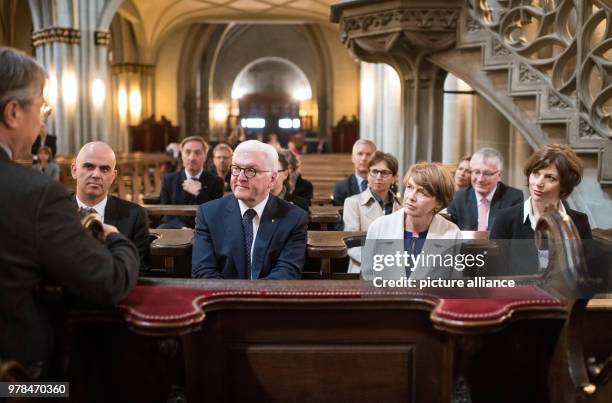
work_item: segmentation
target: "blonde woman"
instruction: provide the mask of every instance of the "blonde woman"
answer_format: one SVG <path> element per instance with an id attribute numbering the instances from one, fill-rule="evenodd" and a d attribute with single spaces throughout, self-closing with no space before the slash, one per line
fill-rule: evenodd
<path id="1" fill-rule="evenodd" d="M 410 167 L 403 180 L 404 187 L 403 208 L 389 215 L 383 216 L 375 220 L 369 227 L 366 239 L 366 246 L 368 250 L 364 252 L 364 278 L 374 275 L 372 257 L 376 255 L 384 255 L 408 252 L 409 255 L 416 256 L 423 252 L 433 254 L 446 252 L 455 253 L 458 245 L 455 241 L 462 238 L 460 229 L 453 223 L 442 217 L 439 212 L 449 204 L 454 194 L 454 183 L 452 177 L 440 164 L 421 162 Z M 422 267 L 408 268 L 404 265 L 397 265 L 382 273 L 384 278 L 397 278 L 407 276 L 411 278 L 423 278 L 429 275 L 452 275 L 452 269 L 446 269 L 447 273 L 434 272 L 435 267 Z"/>

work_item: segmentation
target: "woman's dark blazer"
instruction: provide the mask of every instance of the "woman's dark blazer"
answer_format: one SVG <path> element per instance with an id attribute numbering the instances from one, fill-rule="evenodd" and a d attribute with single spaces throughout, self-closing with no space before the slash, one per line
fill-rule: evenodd
<path id="1" fill-rule="evenodd" d="M 524 223 L 523 221 L 524 213 L 523 208 L 525 203 L 522 203 L 511 207 L 499 210 L 497 214 L 496 219 L 491 230 L 490 239 L 533 239 L 535 235 L 528 217 Z M 577 228 L 580 235 L 581 239 L 592 239 L 592 234 L 587 215 L 583 213 L 570 209 L 564 204 L 565 209 L 567 213 L 572 219 Z"/>
<path id="2" fill-rule="evenodd" d="M 285 196 L 284 200 L 291 203 L 304 210 L 308 213 L 309 211 L 309 200 L 307 199 L 294 194 L 285 194 Z"/>
<path id="3" fill-rule="evenodd" d="M 313 199 L 313 185 L 310 181 L 303 179 L 300 174 L 297 178 L 292 194 L 309 200 Z"/>
<path id="4" fill-rule="evenodd" d="M 499 244 L 501 250 L 498 256 L 490 258 L 486 275 L 518 275 L 535 274 L 539 272 L 538 254 L 535 243 L 515 241 Z M 515 239 L 534 239 L 535 235 L 528 218 L 523 222 L 523 203 L 511 207 L 499 210 L 490 233 L 490 239 L 504 240 Z M 581 239 L 591 239 L 592 235 L 587 216 L 564 205 L 567 214 L 571 217 L 577 228 Z"/>

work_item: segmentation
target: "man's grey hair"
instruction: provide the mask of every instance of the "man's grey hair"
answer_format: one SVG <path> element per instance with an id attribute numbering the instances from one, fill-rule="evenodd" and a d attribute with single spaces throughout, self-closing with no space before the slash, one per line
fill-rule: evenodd
<path id="1" fill-rule="evenodd" d="M 248 140 L 239 144 L 234 151 L 234 157 L 244 152 L 257 152 L 265 154 L 265 167 L 273 173 L 275 173 L 278 171 L 278 154 L 275 148 L 268 144 L 261 142 L 257 140 Z"/>
<path id="2" fill-rule="evenodd" d="M 498 150 L 491 148 L 481 148 L 472 155 L 471 162 L 477 159 L 482 159 L 482 161 L 487 161 L 492 160 L 496 161 L 496 163 L 498 170 L 502 171 L 503 167 L 504 159 L 502 155 Z"/>
<path id="3" fill-rule="evenodd" d="M 355 154 L 358 146 L 363 145 L 368 145 L 373 147 L 373 149 L 374 153 L 377 149 L 377 147 L 375 143 L 369 140 L 365 139 L 358 139 L 354 144 L 352 150 L 352 154 Z"/>
<path id="4" fill-rule="evenodd" d="M 42 94 L 48 76 L 44 68 L 33 58 L 18 50 L 7 47 L 0 47 L 0 123 L 3 123 L 4 113 L 4 109 L 9 101 L 16 101 L 23 107 L 29 106 L 36 97 Z"/>

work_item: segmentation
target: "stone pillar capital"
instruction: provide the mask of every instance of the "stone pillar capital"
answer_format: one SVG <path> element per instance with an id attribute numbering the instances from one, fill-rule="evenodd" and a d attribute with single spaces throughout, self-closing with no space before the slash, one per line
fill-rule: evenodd
<path id="1" fill-rule="evenodd" d="M 96 30 L 94 33 L 94 44 L 97 46 L 108 46 L 110 42 L 111 36 L 111 35 L 110 31 L 106 31 Z"/>
<path id="2" fill-rule="evenodd" d="M 411 74 L 423 58 L 432 53 L 450 48 L 455 44 L 457 25 L 461 12 L 462 2 L 457 0 L 406 1 L 392 0 L 377 2 L 366 2 L 357 0 L 340 3 L 332 6 L 331 21 L 340 23 L 341 40 L 350 51 L 359 59 L 370 62 L 384 62 L 400 68 L 404 74 Z"/>
<path id="3" fill-rule="evenodd" d="M 39 30 L 32 32 L 32 38 L 33 46 L 37 47 L 56 42 L 70 44 L 80 44 L 81 38 L 81 32 L 77 29 L 66 27 L 49 27 L 44 29 Z"/>

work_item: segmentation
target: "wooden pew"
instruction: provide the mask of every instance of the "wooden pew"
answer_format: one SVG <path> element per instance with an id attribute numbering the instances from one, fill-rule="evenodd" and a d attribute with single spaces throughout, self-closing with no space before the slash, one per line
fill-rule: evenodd
<path id="1" fill-rule="evenodd" d="M 68 377 L 74 402 L 113 401 L 119 394 L 124 401 L 155 402 L 173 398 L 191 401 L 294 401 L 297 395 L 300 402 L 396 402 L 415 401 L 449 403 L 471 395 L 474 402 L 609 402 L 611 395 L 612 311 L 611 294 L 606 301 L 562 301 L 550 295 L 536 282 L 525 283 L 514 289 L 491 289 L 474 299 L 447 299 L 434 290 L 415 292 L 411 290 L 384 292 L 364 286 L 362 281 L 272 281 L 161 279 L 142 279 L 136 289 L 115 309 L 83 309 L 70 312 L 70 353 Z M 568 259 L 581 265 L 581 256 L 572 254 L 571 243 L 560 243 L 545 277 L 562 274 Z M 320 232 L 325 248 L 341 251 L 344 238 L 330 232 Z M 577 272 L 561 279 L 569 290 L 580 284 L 574 275 L 582 271 L 569 267 Z M 574 239 L 564 234 L 547 239 Z"/>
<path id="2" fill-rule="evenodd" d="M 320 270 L 319 274 L 321 279 L 357 279 L 360 275 L 346 273 L 346 269 L 343 273 L 332 273 L 331 266 L 331 259 L 337 259 L 347 257 L 347 246 L 352 244 L 356 245 L 360 244 L 365 237 L 366 232 L 358 231 L 351 232 L 335 231 L 308 231 L 307 252 L 309 258 L 317 258 L 321 260 Z"/>
<path id="3" fill-rule="evenodd" d="M 161 256 L 164 261 L 165 277 L 191 278 L 191 260 L 193 233 L 193 229 L 151 229 L 150 233 L 155 239 L 151 242 L 150 252 L 152 256 Z M 342 278 L 357 278 L 357 276 L 336 273 L 332 274 L 330 260 L 336 258 L 342 258 L 347 256 L 347 244 L 353 243 L 358 244 L 365 235 L 365 232 L 314 231 L 308 231 L 307 246 L 307 257 L 321 259 L 321 268 L 319 274 L 321 279 Z M 176 264 L 176 259 L 184 259 L 180 266 Z"/>
<path id="4" fill-rule="evenodd" d="M 300 402 L 402 402 L 409 401 L 451 403 L 467 391 L 475 401 L 514 403 L 520 401 L 549 402 L 545 378 L 550 369 L 555 346 L 567 316 L 567 305 L 535 289 L 530 290 L 532 301 L 515 303 L 507 300 L 444 300 L 416 294 L 396 295 L 369 295 L 358 281 L 315 281 L 271 282 L 157 279 L 146 279 L 117 310 L 72 312 L 71 319 L 72 339 L 69 378 L 73 398 L 80 402 L 111 401 L 113 396 L 121 395 L 124 401 L 155 402 L 178 396 L 190 401 L 292 401 L 298 395 Z M 599 337 L 588 344 L 587 349 L 611 352 L 609 338 L 612 334 L 612 308 L 608 307 L 589 308 L 586 317 L 589 331 L 599 331 Z"/>
<path id="5" fill-rule="evenodd" d="M 110 192 L 123 199 L 137 202 L 141 200 L 144 194 L 157 193 L 161 192 L 162 165 L 171 159 L 166 154 L 156 153 L 138 153 L 116 153 L 116 168 L 118 172 L 117 178 Z M 76 188 L 76 182 L 71 175 L 71 164 L 76 155 L 58 155 L 55 159 L 60 168 L 60 175 L 62 183 L 70 192 L 74 192 Z"/>
<path id="6" fill-rule="evenodd" d="M 341 220 L 341 211 L 342 207 L 328 205 L 326 206 L 311 206 L 310 211 L 309 219 L 311 223 L 318 224 L 322 230 L 327 230 L 329 225 L 333 225 Z M 157 217 L 166 215 L 187 216 L 195 217 L 199 206 L 197 205 L 167 205 L 151 204 L 153 205 L 144 204 L 143 207 L 147 210 L 147 214 L 151 217 Z"/>
<path id="7" fill-rule="evenodd" d="M 309 219 L 311 223 L 318 224 L 320 228 L 320 230 L 325 231 L 333 228 L 335 224 L 341 221 L 342 217 L 341 213 L 342 209 L 342 206 L 322 205 L 313 205 L 308 209 L 310 210 Z"/>
<path id="8" fill-rule="evenodd" d="M 193 237 L 193 230 L 189 229 L 150 229 L 151 236 L 155 238 L 150 245 L 150 254 L 153 256 L 159 256 L 163 258 L 164 266 L 164 276 L 170 277 L 187 278 L 191 278 L 191 260 Z"/>
<path id="9" fill-rule="evenodd" d="M 166 215 L 183 216 L 188 216 L 195 217 L 198 209 L 200 205 L 163 205 L 157 204 L 149 205 L 145 204 L 141 205 L 146 209 L 148 216 L 162 216 Z"/>
<path id="10" fill-rule="evenodd" d="M 300 157 L 301 166 L 300 170 L 304 178 L 312 182 L 315 196 L 311 202 L 313 205 L 332 204 L 332 199 L 334 186 L 336 182 L 347 177 L 354 173 L 354 167 L 352 163 L 350 154 L 307 154 Z"/>

